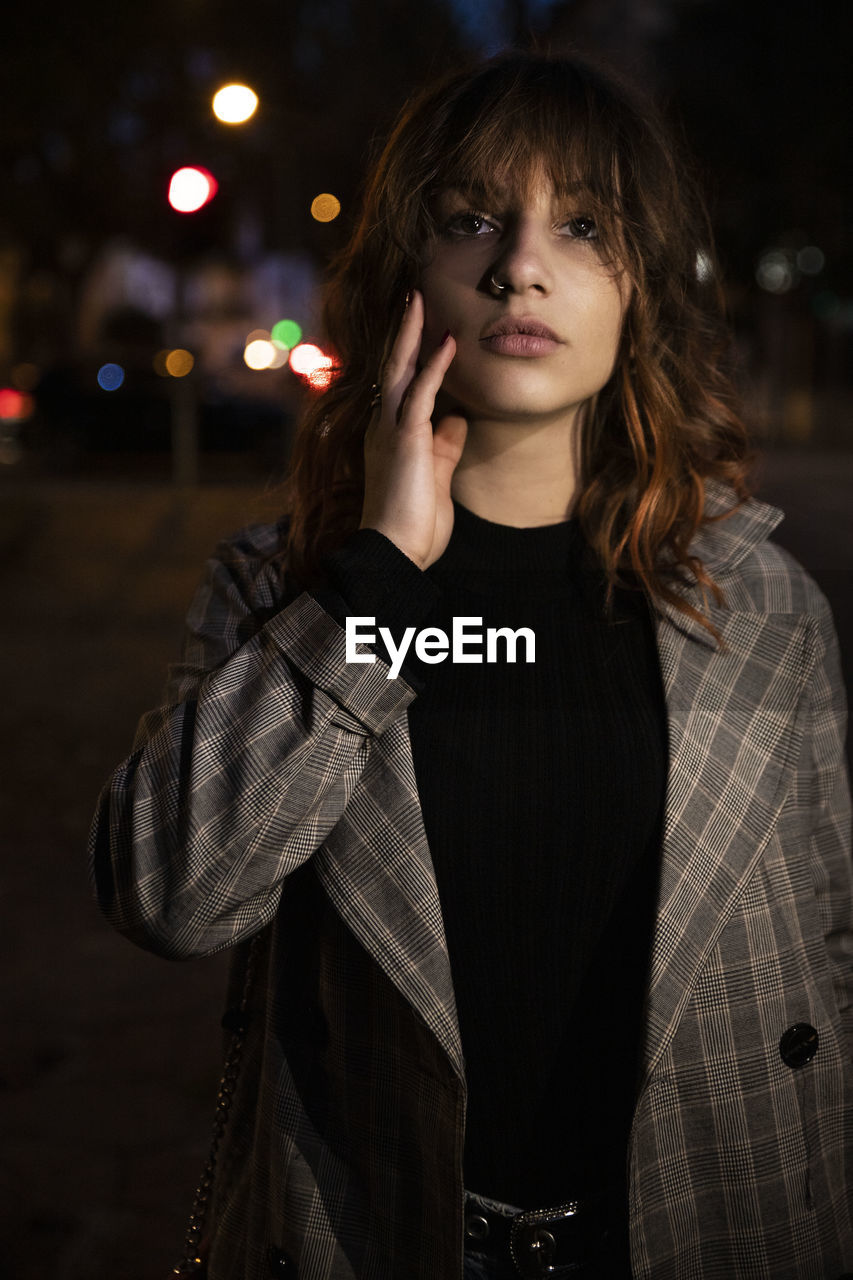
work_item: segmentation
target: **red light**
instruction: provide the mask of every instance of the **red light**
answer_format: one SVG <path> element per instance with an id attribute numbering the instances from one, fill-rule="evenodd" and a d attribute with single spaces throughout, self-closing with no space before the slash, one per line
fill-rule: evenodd
<path id="1" fill-rule="evenodd" d="M 306 381 L 313 390 L 319 391 L 326 390 L 331 384 L 333 380 L 335 371 L 330 361 L 329 365 L 325 365 L 317 368 L 307 375 Z"/>
<path id="2" fill-rule="evenodd" d="M 9 421 L 24 420 L 30 417 L 33 411 L 33 401 L 31 396 L 9 387 L 0 388 L 0 420 Z"/>
<path id="3" fill-rule="evenodd" d="M 213 199 L 218 189 L 217 180 L 209 171 L 199 166 L 190 166 L 179 169 L 172 175 L 169 186 L 168 199 L 172 208 L 179 212 L 186 213 L 196 212 Z"/>
<path id="4" fill-rule="evenodd" d="M 313 372 L 329 363 L 329 359 L 318 346 L 310 343 L 300 343 L 292 349 L 289 359 L 290 368 L 297 374 L 304 377 L 309 377 Z"/>
<path id="5" fill-rule="evenodd" d="M 291 369 L 315 391 L 325 390 L 331 383 L 336 371 L 333 359 L 313 343 L 299 343 L 290 353 L 289 362 Z"/>

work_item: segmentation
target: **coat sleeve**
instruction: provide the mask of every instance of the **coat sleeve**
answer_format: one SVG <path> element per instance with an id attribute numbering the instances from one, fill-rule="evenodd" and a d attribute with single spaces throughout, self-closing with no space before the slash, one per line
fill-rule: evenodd
<path id="1" fill-rule="evenodd" d="M 385 663 L 346 663 L 344 630 L 310 593 L 303 593 L 282 608 L 269 563 L 254 547 L 229 542 L 209 564 L 188 616 L 182 661 L 172 671 L 163 706 L 142 718 L 131 755 L 118 767 L 102 791 L 90 834 L 90 864 L 98 904 L 110 923 L 136 943 L 170 959 L 210 954 L 251 935 L 273 918 L 286 877 L 316 852 L 339 818 L 366 763 L 372 739 L 403 712 L 415 694 L 402 678 L 389 679 Z"/>
<path id="2" fill-rule="evenodd" d="M 811 749 L 810 848 L 816 895 L 840 1013 L 846 1030 L 850 1061 L 853 1062 L 853 857 L 851 853 L 851 817 L 849 783 L 845 754 L 846 701 L 836 634 L 828 604 L 822 596 L 818 612 L 820 647 L 812 689 L 810 736 Z"/>

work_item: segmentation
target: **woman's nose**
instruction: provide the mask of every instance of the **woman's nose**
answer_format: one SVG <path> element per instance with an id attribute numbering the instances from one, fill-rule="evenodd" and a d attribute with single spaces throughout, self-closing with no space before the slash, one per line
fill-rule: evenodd
<path id="1" fill-rule="evenodd" d="M 553 268 L 549 250 L 549 237 L 545 230 L 526 220 L 521 221 L 507 232 L 499 253 L 494 260 L 488 282 L 490 291 L 509 291 L 520 294 L 531 291 L 548 294 L 553 286 Z"/>

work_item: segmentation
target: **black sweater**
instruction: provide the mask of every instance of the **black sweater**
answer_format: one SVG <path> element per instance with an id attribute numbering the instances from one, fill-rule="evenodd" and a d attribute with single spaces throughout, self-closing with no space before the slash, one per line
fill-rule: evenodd
<path id="1" fill-rule="evenodd" d="M 531 628 L 535 634 L 535 663 L 526 663 L 523 643 L 511 665 L 499 643 L 497 663 L 424 665 L 410 648 L 403 673 L 420 692 L 408 711 L 416 778 L 445 918 L 469 1086 L 464 1177 L 470 1190 L 526 1208 L 553 1205 L 624 1181 L 627 1137 L 635 1091 L 639 1029 L 658 867 L 666 762 L 665 712 L 651 618 L 642 593 L 621 589 L 607 618 L 603 576 L 574 521 L 523 530 L 484 521 L 457 504 L 453 534 L 445 554 L 424 574 L 376 531 L 360 531 L 329 562 L 330 578 L 350 613 L 372 615 L 399 640 L 405 626 L 438 626 L 451 636 L 453 617 L 482 617 L 482 627 Z"/>

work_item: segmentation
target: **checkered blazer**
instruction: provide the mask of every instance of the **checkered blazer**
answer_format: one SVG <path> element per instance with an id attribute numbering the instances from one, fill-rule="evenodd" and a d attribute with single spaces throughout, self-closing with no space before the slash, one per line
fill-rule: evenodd
<path id="1" fill-rule="evenodd" d="M 96 890 L 106 917 L 132 940 L 169 958 L 192 957 L 234 946 L 233 990 L 240 992 L 247 940 L 257 935 L 248 1038 L 217 1175 L 210 1280 L 257 1280 L 272 1273 L 310 1280 L 460 1280 L 462 1265 L 462 1156 L 466 1093 L 465 1071 L 438 894 L 418 800 L 405 712 L 415 693 L 382 664 L 346 664 L 343 630 L 312 595 L 288 593 L 271 561 L 281 530 L 264 526 L 221 546 L 191 607 L 183 661 L 172 670 L 164 706 L 142 718 L 134 750 L 103 790 L 90 841 Z M 844 697 L 829 607 L 813 582 L 786 553 L 765 541 L 781 514 L 753 501 L 720 523 L 704 525 L 693 547 L 724 589 L 728 606 L 711 611 L 727 649 L 674 609 L 659 616 L 657 638 L 666 694 L 670 750 L 662 870 L 645 1020 L 644 1069 L 629 1143 L 630 1226 L 633 1274 L 645 1280 L 831 1280 L 853 1270 L 853 924 L 848 791 L 843 759 Z M 708 514 L 724 510 L 732 495 L 711 486 Z"/>

